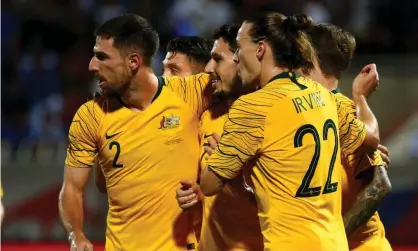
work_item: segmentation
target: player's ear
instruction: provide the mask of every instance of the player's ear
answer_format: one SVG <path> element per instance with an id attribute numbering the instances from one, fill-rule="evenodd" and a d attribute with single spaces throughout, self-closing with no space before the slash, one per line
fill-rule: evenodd
<path id="1" fill-rule="evenodd" d="M 263 40 L 258 42 L 258 47 L 256 53 L 256 57 L 260 62 L 263 57 L 265 53 L 266 49 L 266 45 L 265 40 L 264 42 Z"/>
<path id="2" fill-rule="evenodd" d="M 128 56 L 128 64 L 131 70 L 131 71 L 135 71 L 143 64 L 143 60 L 141 56 L 137 53 L 133 53 Z"/>

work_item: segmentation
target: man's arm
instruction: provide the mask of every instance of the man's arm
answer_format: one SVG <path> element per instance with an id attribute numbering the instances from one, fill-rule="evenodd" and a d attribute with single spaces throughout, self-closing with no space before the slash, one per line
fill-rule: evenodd
<path id="1" fill-rule="evenodd" d="M 361 95 L 353 95 L 353 100 L 356 105 L 356 112 L 357 116 L 360 120 L 364 122 L 367 133 L 362 146 L 368 147 L 368 149 L 372 150 L 376 149 L 380 142 L 380 138 L 378 124 L 377 120 L 367 103 L 365 96 Z"/>
<path id="2" fill-rule="evenodd" d="M 373 215 L 384 198 L 391 190 L 391 184 L 388 177 L 386 169 L 382 166 L 376 166 L 366 170 L 359 174 L 359 178 L 368 179 L 372 175 L 371 181 L 358 195 L 352 207 L 343 216 L 344 223 L 347 236 L 351 234 L 360 226 L 368 221 Z"/>
<path id="3" fill-rule="evenodd" d="M 380 137 L 379 133 L 378 122 L 375 116 L 369 106 L 366 99 L 369 96 L 376 90 L 379 83 L 379 76 L 375 64 L 369 64 L 364 67 L 360 73 L 355 79 L 353 83 L 353 100 L 356 105 L 356 110 L 357 118 L 364 122 L 366 129 L 367 133 L 363 143 L 363 146 L 367 147 L 371 150 L 376 149 L 380 141 Z"/>
<path id="4" fill-rule="evenodd" d="M 84 189 L 89 180 L 90 172 L 90 168 L 77 168 L 66 165 L 64 173 L 64 180 L 63 185 L 61 191 L 59 195 L 59 212 L 62 223 L 68 235 L 84 236 L 83 229 L 82 231 L 83 223 L 83 205 Z"/>
<path id="5" fill-rule="evenodd" d="M 76 113 L 70 126 L 68 137 L 69 143 L 65 165 L 63 186 L 59 195 L 59 201 L 58 205 L 60 217 L 63 225 L 68 235 L 68 240 L 71 246 L 71 250 L 93 251 L 93 246 L 87 239 L 84 234 L 82 229 L 83 225 L 83 201 L 84 189 L 88 181 L 90 175 L 91 169 L 94 165 L 98 152 L 97 141 L 98 143 L 98 131 L 103 113 L 100 107 L 96 103 L 96 101 L 89 101 L 81 106 Z"/>
<path id="6" fill-rule="evenodd" d="M 200 73 L 200 74 L 184 77 L 164 77 L 165 82 L 165 86 L 172 90 L 174 92 L 178 94 L 180 98 L 184 100 L 192 109 L 196 113 L 199 118 L 205 110 L 209 108 L 212 104 L 213 88 L 211 84 L 209 75 L 205 73 Z"/>

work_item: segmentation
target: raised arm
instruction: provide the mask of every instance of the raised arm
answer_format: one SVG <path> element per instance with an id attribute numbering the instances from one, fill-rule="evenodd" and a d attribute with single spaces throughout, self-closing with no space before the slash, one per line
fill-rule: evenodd
<path id="1" fill-rule="evenodd" d="M 174 92 L 190 106 L 199 118 L 205 110 L 209 108 L 212 104 L 212 100 L 213 88 L 210 81 L 209 75 L 204 73 L 199 74 L 185 77 L 164 77 L 164 84 Z"/>
<path id="2" fill-rule="evenodd" d="M 377 89 L 379 82 L 379 76 L 375 64 L 369 64 L 364 67 L 358 76 L 354 79 L 352 91 L 353 99 L 354 103 L 355 101 L 357 118 L 364 122 L 366 130 L 366 136 L 362 145 L 371 149 L 376 149 L 380 141 L 380 137 L 379 133 L 378 122 L 375 116 L 369 106 L 366 99 L 369 96 Z"/>

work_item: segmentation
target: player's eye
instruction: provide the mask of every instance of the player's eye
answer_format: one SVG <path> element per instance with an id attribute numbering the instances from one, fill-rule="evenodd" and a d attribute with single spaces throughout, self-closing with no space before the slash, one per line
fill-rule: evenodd
<path id="1" fill-rule="evenodd" d="M 95 55 L 98 60 L 103 61 L 109 58 L 108 56 L 102 53 L 95 53 Z"/>
<path id="2" fill-rule="evenodd" d="M 217 63 L 219 63 L 222 59 L 218 57 L 214 57 L 213 60 Z"/>
<path id="3" fill-rule="evenodd" d="M 174 67 L 170 70 L 173 72 L 179 72 L 179 69 L 175 67 Z"/>

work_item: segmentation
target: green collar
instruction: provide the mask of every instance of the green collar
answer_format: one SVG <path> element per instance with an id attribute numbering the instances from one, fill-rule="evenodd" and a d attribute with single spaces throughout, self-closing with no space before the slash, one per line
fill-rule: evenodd
<path id="1" fill-rule="evenodd" d="M 161 93 L 162 89 L 165 84 L 165 81 L 163 77 L 157 77 L 158 79 L 158 88 L 156 93 L 153 99 L 152 98 L 152 102 L 153 102 L 158 98 Z"/>
<path id="2" fill-rule="evenodd" d="M 335 89 L 331 91 L 331 92 L 335 94 L 337 93 L 341 93 L 341 90 L 338 88 Z"/>
<path id="3" fill-rule="evenodd" d="M 294 83 L 302 90 L 306 89 L 307 87 L 297 82 L 297 78 L 301 76 L 300 75 L 296 73 L 292 72 L 283 72 L 279 74 L 278 74 L 268 81 L 268 83 L 272 82 L 278 79 L 284 79 L 288 78 L 289 79 Z"/>
<path id="4" fill-rule="evenodd" d="M 300 77 L 299 75 L 293 72 L 283 72 L 279 74 L 278 74 L 269 80 L 268 83 L 272 82 L 278 79 L 284 79 L 288 78 L 293 79 L 291 78 L 296 78 Z"/>

